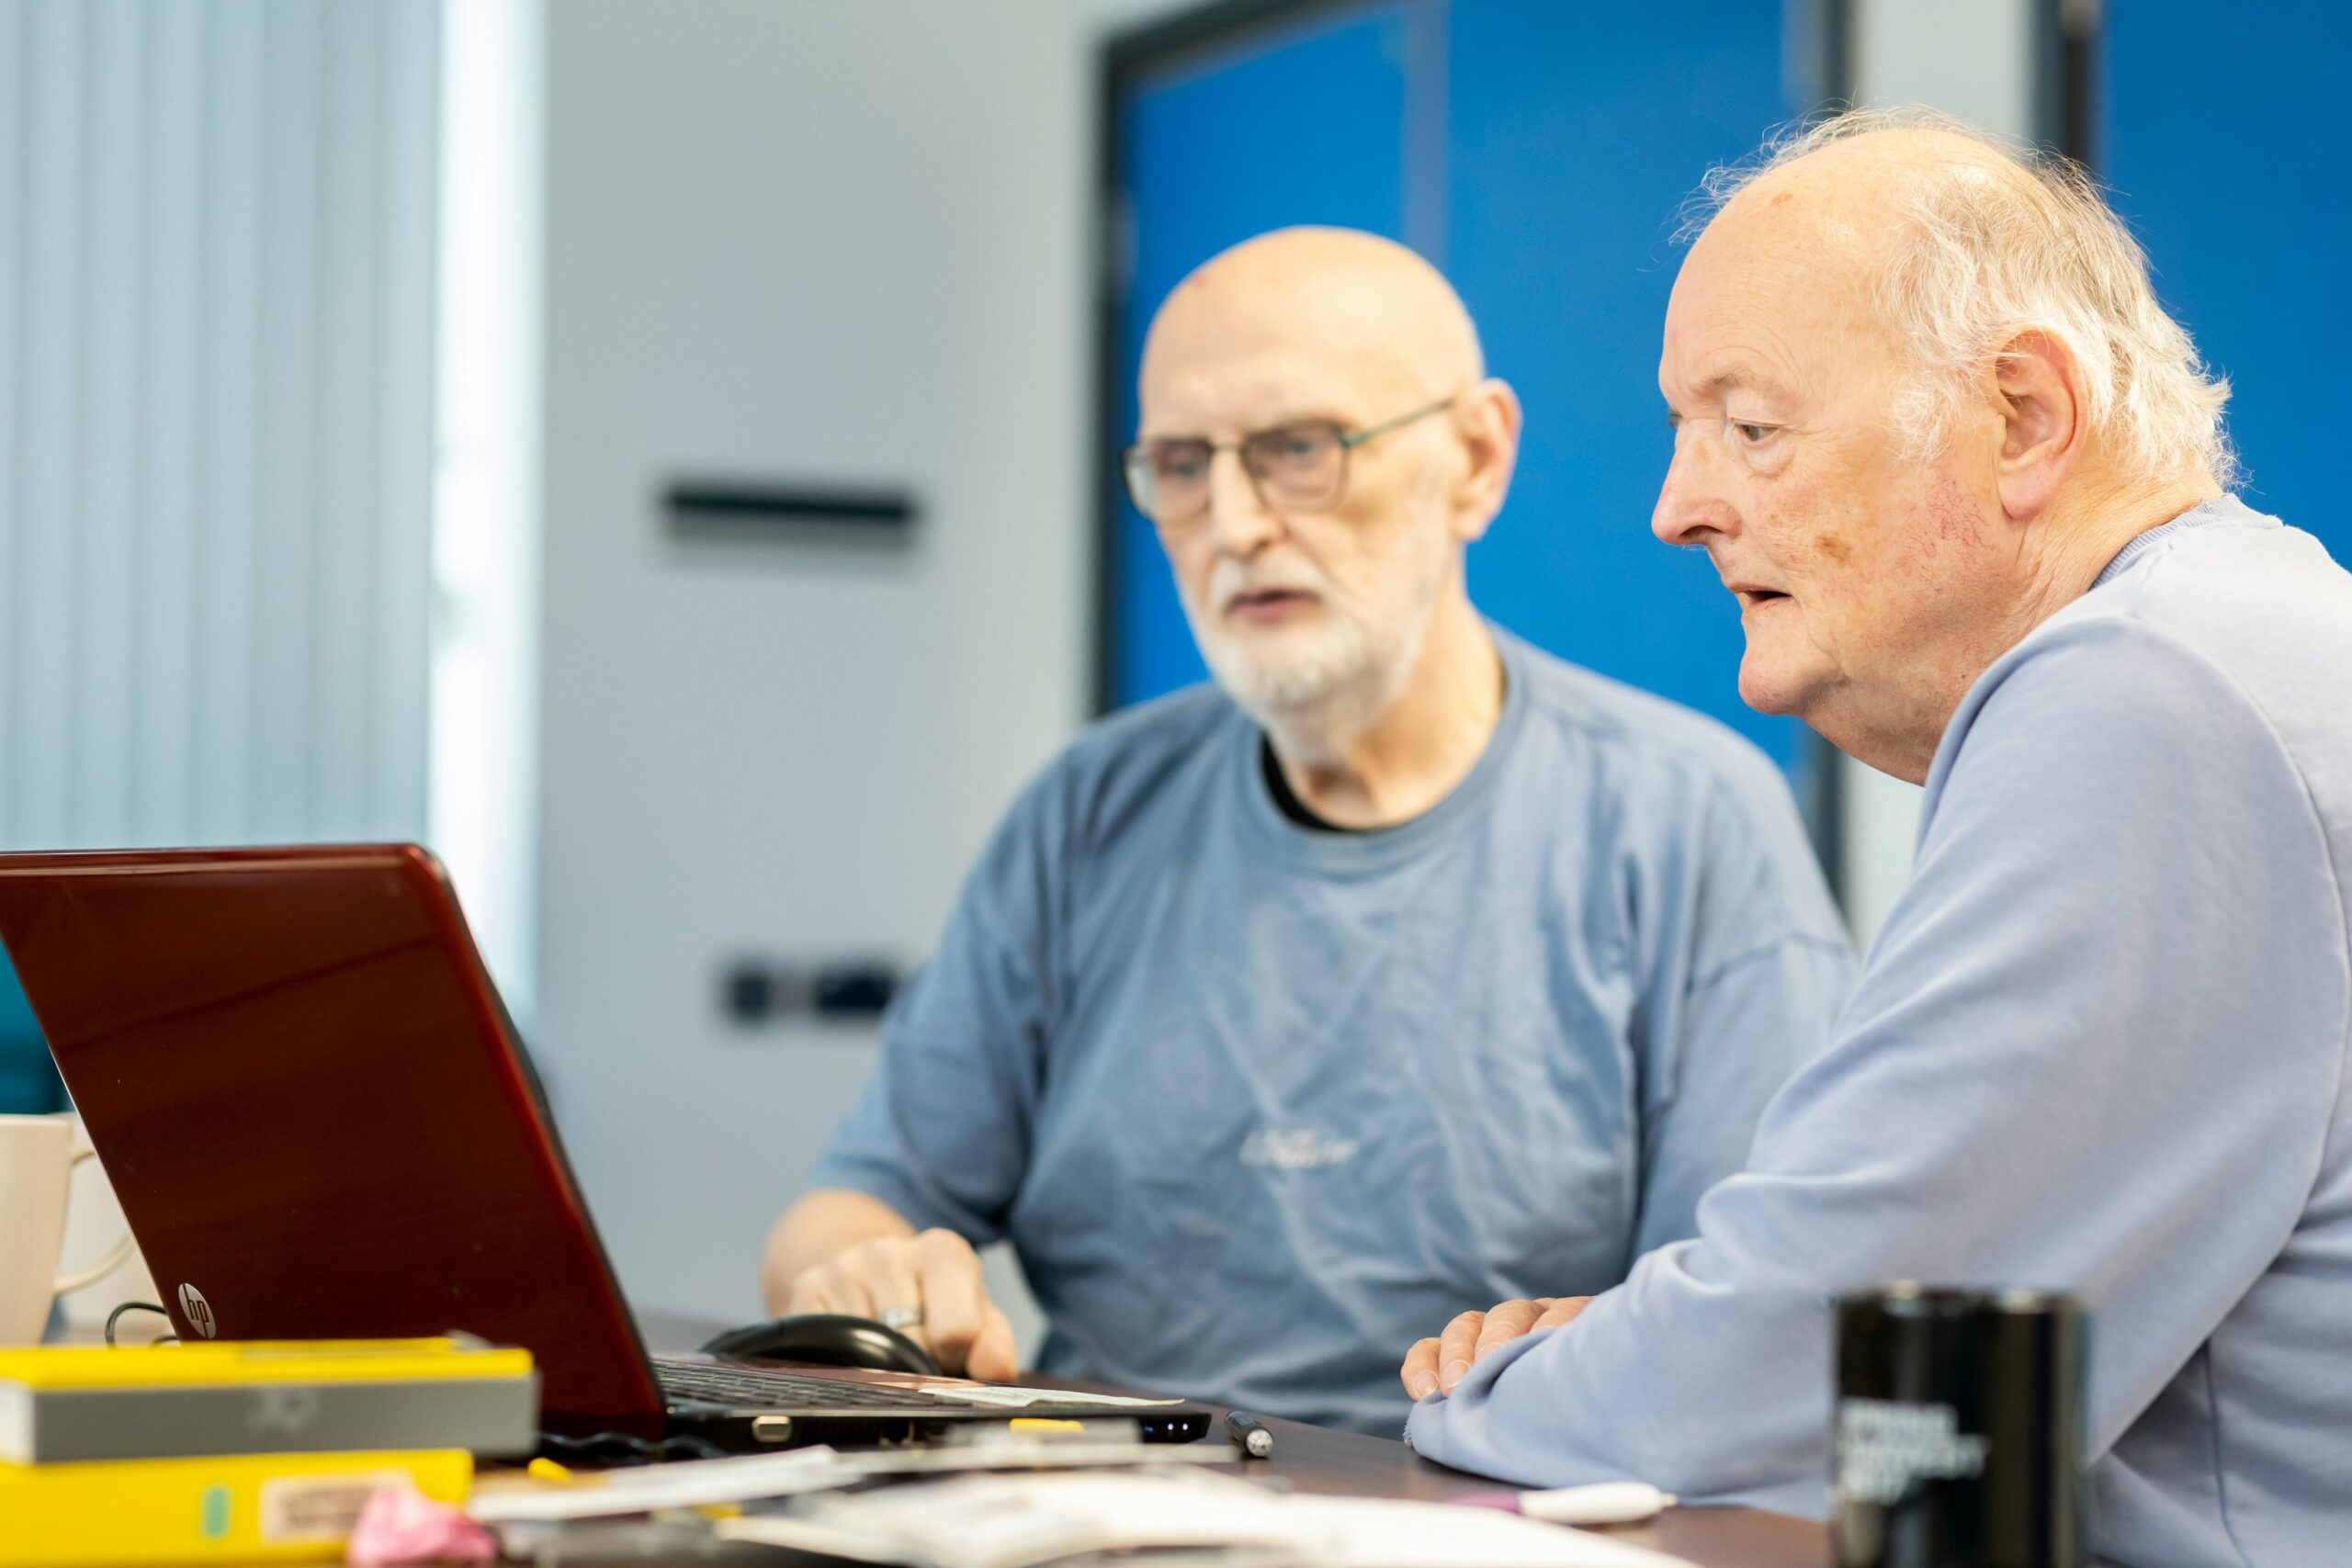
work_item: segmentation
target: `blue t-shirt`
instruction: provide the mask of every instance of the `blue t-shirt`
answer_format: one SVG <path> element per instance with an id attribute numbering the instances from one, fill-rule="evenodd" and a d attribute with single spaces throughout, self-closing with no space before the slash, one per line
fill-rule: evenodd
<path id="1" fill-rule="evenodd" d="M 1634 1475 L 1689 1497 L 1826 1511 L 1832 1293 L 1897 1280 L 2075 1291 L 2094 1314 L 2086 1433 L 2095 1549 L 2103 1562 L 2182 1568 L 2337 1562 L 2352 1558 L 2352 580 L 2312 536 L 2222 499 L 2132 541 L 2089 592 L 2026 637 L 1974 683 L 1945 733 L 1928 778 L 1915 877 L 1876 942 L 1831 1046 L 1793 1078 L 1759 1125 L 1752 1167 L 1707 1195 L 1695 1239 L 1654 1252 L 1572 1325 L 1516 1342 L 1413 1412 L 1411 1440 L 1445 1462 L 1547 1485 Z"/>
<path id="2" fill-rule="evenodd" d="M 1597 1291 L 1620 1280 L 1638 1253 L 1689 1233 L 1699 1194 L 1743 1162 L 1761 1105 L 1821 1042 L 1849 982 L 1850 953 L 1780 774 L 1761 754 L 1713 721 L 1566 665 L 1498 633 L 1507 689 L 1496 732 L 1468 777 L 1424 816 L 1373 834 L 1322 832 L 1287 818 L 1267 787 L 1259 728 L 1212 686 L 1182 693 L 1094 726 L 1023 792 L 967 882 L 936 954 L 892 1010 L 876 1076 L 814 1175 L 818 1184 L 866 1191 L 918 1224 L 1013 1242 L 1049 1325 L 1044 1369 L 1394 1435 L 1408 1411 L 1396 1371 L 1406 1344 L 1454 1313 L 1514 1295 Z"/>

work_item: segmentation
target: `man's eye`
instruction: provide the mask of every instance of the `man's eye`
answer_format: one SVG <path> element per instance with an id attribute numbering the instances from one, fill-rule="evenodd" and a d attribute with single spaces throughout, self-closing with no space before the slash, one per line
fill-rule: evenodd
<path id="1" fill-rule="evenodd" d="M 1208 456 L 1196 448 L 1181 448 L 1163 451 L 1156 456 L 1154 467 L 1162 478 L 1173 479 L 1190 479 L 1197 478 L 1208 468 Z"/>
<path id="2" fill-rule="evenodd" d="M 1748 446 L 1761 445 L 1776 430 L 1774 426 L 1751 423 L 1732 421 L 1727 423 L 1728 429 L 1741 444 Z"/>

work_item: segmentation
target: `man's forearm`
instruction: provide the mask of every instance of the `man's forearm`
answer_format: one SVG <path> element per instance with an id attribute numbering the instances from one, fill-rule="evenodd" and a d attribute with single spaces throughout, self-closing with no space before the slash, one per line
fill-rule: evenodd
<path id="1" fill-rule="evenodd" d="M 805 1195 L 787 1211 L 770 1235 L 763 1264 L 763 1295 L 768 1311 L 778 1315 L 786 1311 L 793 1281 L 807 1269 L 824 1263 L 848 1248 L 876 1238 L 913 1236 L 916 1228 L 893 1208 L 865 1193 L 841 1189 L 820 1189 Z"/>

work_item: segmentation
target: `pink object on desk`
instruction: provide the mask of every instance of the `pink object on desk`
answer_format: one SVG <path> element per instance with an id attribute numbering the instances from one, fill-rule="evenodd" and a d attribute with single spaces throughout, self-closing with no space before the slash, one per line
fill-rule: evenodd
<path id="1" fill-rule="evenodd" d="M 395 1565 L 427 1562 L 488 1563 L 496 1560 L 496 1542 L 488 1531 L 456 1507 L 432 1500 L 411 1487 L 384 1487 L 372 1494 L 354 1527 L 346 1550 L 346 1562 L 354 1568 L 391 1568 Z"/>

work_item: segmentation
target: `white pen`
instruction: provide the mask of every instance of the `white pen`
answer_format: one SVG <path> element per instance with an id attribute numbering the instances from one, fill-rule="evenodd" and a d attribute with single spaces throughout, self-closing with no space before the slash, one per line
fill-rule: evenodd
<path id="1" fill-rule="evenodd" d="M 1526 1492 L 1516 1495 L 1517 1512 L 1530 1518 L 1571 1525 L 1624 1524 L 1647 1519 L 1676 1504 L 1676 1497 L 1646 1483 L 1627 1482 L 1586 1484 L 1553 1490 Z"/>

